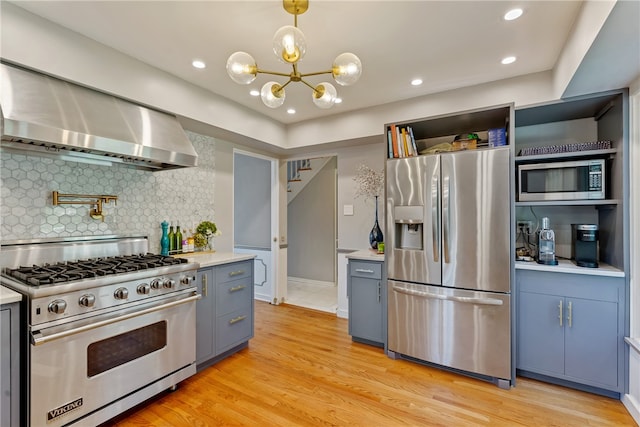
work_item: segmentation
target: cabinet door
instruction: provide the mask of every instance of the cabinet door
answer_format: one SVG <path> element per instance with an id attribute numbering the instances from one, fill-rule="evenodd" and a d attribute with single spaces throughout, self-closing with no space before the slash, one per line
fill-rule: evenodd
<path id="1" fill-rule="evenodd" d="M 218 316 L 216 320 L 216 335 L 215 339 L 216 345 L 216 355 L 220 354 L 248 340 L 253 337 L 253 318 L 251 304 L 249 306 L 227 314 L 222 316 Z"/>
<path id="2" fill-rule="evenodd" d="M 214 356 L 214 339 L 215 329 L 214 325 L 215 315 L 215 288 L 213 268 L 206 268 L 198 271 L 196 275 L 196 283 L 198 288 L 198 292 L 202 297 L 196 304 L 196 362 L 199 364 Z"/>
<path id="3" fill-rule="evenodd" d="M 610 301 L 601 301 L 573 298 L 566 298 L 565 321 L 565 374 L 572 380 L 610 389 L 618 387 L 618 342 L 619 338 L 618 323 L 618 304 Z"/>
<path id="4" fill-rule="evenodd" d="M 355 337 L 380 343 L 384 342 L 383 337 L 382 308 L 381 297 L 382 299 L 381 279 L 370 279 L 352 276 L 351 281 L 349 299 L 349 316 L 350 334 Z"/>
<path id="5" fill-rule="evenodd" d="M 252 290 L 253 284 L 250 276 L 243 279 L 231 281 L 224 283 L 216 283 L 216 316 L 218 317 L 243 308 L 250 308 L 252 304 Z"/>
<path id="6" fill-rule="evenodd" d="M 11 401 L 12 397 L 11 390 L 11 356 L 12 352 L 11 343 L 11 333 L 10 310 L 4 309 L 0 311 L 0 340 L 1 344 L 0 351 L 0 426 L 11 426 L 11 410 L 12 412 Z"/>
<path id="7" fill-rule="evenodd" d="M 520 291 L 519 296 L 519 311 L 517 325 L 518 336 L 517 345 L 517 368 L 534 372 L 555 376 L 564 374 L 564 312 L 561 325 L 560 315 L 564 308 L 564 298 L 559 296 L 525 292 Z"/>

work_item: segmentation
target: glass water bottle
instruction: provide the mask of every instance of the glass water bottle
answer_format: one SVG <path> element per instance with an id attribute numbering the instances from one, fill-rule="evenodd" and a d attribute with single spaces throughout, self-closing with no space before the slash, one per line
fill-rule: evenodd
<path id="1" fill-rule="evenodd" d="M 548 217 L 543 217 L 541 223 L 541 229 L 538 236 L 538 264 L 556 265 L 557 261 L 555 255 L 555 233 L 550 227 L 550 222 Z"/>

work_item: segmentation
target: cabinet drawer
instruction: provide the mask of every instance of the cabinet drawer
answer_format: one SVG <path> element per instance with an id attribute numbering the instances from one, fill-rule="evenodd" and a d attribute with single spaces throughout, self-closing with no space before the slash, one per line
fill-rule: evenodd
<path id="1" fill-rule="evenodd" d="M 352 276 L 370 278 L 381 279 L 382 264 L 379 262 L 350 261 L 349 261 L 349 274 Z"/>
<path id="2" fill-rule="evenodd" d="M 223 316 L 217 317 L 216 324 L 216 353 L 219 354 L 253 337 L 253 319 L 251 307 L 238 310 Z"/>
<path id="3" fill-rule="evenodd" d="M 216 268 L 216 283 L 220 284 L 232 280 L 236 280 L 252 276 L 252 265 L 251 261 L 244 261 L 240 262 L 223 265 Z"/>
<path id="4" fill-rule="evenodd" d="M 216 311 L 217 315 L 222 315 L 241 309 L 251 308 L 252 298 L 251 288 L 252 284 L 250 278 L 246 278 L 239 280 L 231 281 L 226 283 L 218 284 L 216 290 Z"/>

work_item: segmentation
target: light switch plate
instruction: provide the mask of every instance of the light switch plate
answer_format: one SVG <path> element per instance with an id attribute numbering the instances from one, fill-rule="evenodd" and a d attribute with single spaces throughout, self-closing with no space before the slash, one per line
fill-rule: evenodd
<path id="1" fill-rule="evenodd" d="M 353 205 L 344 205 L 343 208 L 343 215 L 346 216 L 350 216 L 354 215 Z"/>

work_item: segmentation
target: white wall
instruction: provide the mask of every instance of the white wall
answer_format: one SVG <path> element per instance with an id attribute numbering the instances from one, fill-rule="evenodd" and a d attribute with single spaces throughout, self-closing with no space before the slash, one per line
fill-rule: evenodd
<path id="1" fill-rule="evenodd" d="M 610 13 L 615 6 L 616 0 L 601 0 L 599 1 L 588 1 L 584 2 L 571 34 L 563 50 L 554 72 L 553 81 L 554 92 L 558 98 L 569 84 Z"/>
<path id="2" fill-rule="evenodd" d="M 333 156 L 288 205 L 288 276 L 292 277 L 332 283 L 335 281 L 335 250 L 336 160 Z"/>

